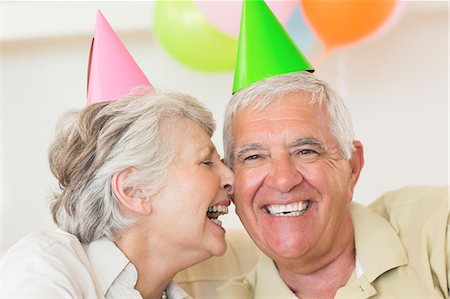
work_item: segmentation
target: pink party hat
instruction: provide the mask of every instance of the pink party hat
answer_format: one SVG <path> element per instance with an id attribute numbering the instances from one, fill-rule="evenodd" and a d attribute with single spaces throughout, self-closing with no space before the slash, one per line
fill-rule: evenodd
<path id="1" fill-rule="evenodd" d="M 99 102 L 115 100 L 132 92 L 137 93 L 137 88 L 147 87 L 152 88 L 151 84 L 130 54 L 111 27 L 100 11 L 98 11 L 97 16 L 95 34 L 92 42 L 88 68 L 87 105 Z"/>

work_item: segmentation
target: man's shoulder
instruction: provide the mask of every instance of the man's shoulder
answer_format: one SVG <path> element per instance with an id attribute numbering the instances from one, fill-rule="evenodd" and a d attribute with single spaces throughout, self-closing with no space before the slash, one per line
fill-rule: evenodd
<path id="1" fill-rule="evenodd" d="M 382 196 L 372 203 L 369 207 L 373 207 L 383 203 L 386 207 L 395 208 L 400 206 L 413 205 L 424 203 L 424 201 L 431 202 L 429 201 L 437 202 L 448 201 L 449 197 L 449 186 L 441 186 L 437 187 L 433 186 L 406 186 L 401 188 L 384 193 Z"/>
<path id="2" fill-rule="evenodd" d="M 406 251 L 417 251 L 416 248 L 420 244 L 428 244 L 431 250 L 439 250 L 445 248 L 449 232 L 448 230 L 449 220 L 449 189 L 447 186 L 443 187 L 437 187 L 421 186 L 419 187 L 406 187 L 386 193 L 369 206 L 370 209 L 387 220 L 398 236 L 405 247 Z"/>
<path id="3" fill-rule="evenodd" d="M 414 294 L 420 297 L 429 297 L 436 292 L 444 294 L 448 292 L 448 286 L 450 282 L 448 263 L 449 253 L 448 249 L 449 231 L 449 187 L 438 187 L 420 186 L 418 187 L 406 187 L 385 193 L 368 207 L 372 211 L 381 217 L 382 221 L 371 222 L 367 229 L 374 234 L 367 234 L 372 238 L 377 233 L 381 235 L 394 235 L 400 244 L 406 258 L 401 265 L 379 275 L 375 275 L 373 285 L 381 296 L 392 296 L 395 292 L 409 295 Z M 368 251 L 372 248 L 377 248 L 376 252 L 370 252 L 365 261 L 369 270 L 383 263 L 395 254 L 391 245 L 387 245 L 385 237 L 375 242 L 367 242 L 364 248 Z M 379 257 L 376 263 L 372 263 L 375 255 Z M 394 286 L 398 286 L 398 290 L 391 289 Z"/>
<path id="4" fill-rule="evenodd" d="M 395 222 L 402 221 L 406 218 L 416 222 L 441 221 L 447 222 L 449 209 L 449 190 L 448 186 L 439 187 L 423 186 L 409 186 L 394 190 L 386 193 L 369 205 L 368 208 L 381 216 L 391 222 Z"/>

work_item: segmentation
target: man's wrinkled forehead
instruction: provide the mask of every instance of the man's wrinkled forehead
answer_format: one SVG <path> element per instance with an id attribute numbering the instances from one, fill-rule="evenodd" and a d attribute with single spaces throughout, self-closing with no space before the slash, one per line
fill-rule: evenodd
<path id="1" fill-rule="evenodd" d="M 320 105 L 311 105 L 308 98 L 297 98 L 301 95 L 297 94 L 289 94 L 271 103 L 264 108 L 252 106 L 245 107 L 238 110 L 233 119 L 232 125 L 233 147 L 236 148 L 236 142 L 243 143 L 243 138 L 249 134 L 254 137 L 258 136 L 262 137 L 268 134 L 275 135 L 282 132 L 291 132 L 288 134 L 293 134 L 293 132 L 299 131 L 298 134 L 305 133 L 304 130 L 311 130 L 315 128 L 323 132 L 323 125 L 328 128 L 328 115 L 322 111 Z"/>
<path id="2" fill-rule="evenodd" d="M 309 92 L 304 90 L 294 90 L 292 91 L 283 92 L 277 93 L 271 93 L 259 94 L 251 96 L 244 97 L 240 102 L 235 111 L 234 117 L 242 110 L 259 111 L 270 109 L 270 107 L 283 105 L 287 98 L 294 98 L 298 100 L 298 106 L 310 106 L 314 104 L 315 96 Z"/>
<path id="3" fill-rule="evenodd" d="M 312 101 L 312 95 L 304 91 L 300 91 L 298 92 L 292 92 L 270 97 L 270 98 L 266 95 L 260 95 L 244 105 L 240 105 L 234 113 L 232 121 L 234 125 L 239 118 L 241 121 L 243 116 L 246 121 L 250 121 L 250 118 L 258 118 L 260 114 L 270 115 L 272 118 L 276 118 L 278 112 L 286 110 L 287 105 L 292 108 L 292 113 L 294 114 L 296 110 L 308 110 L 308 111 L 316 109 L 316 104 L 318 104 Z M 317 108 L 321 109 L 321 105 L 318 105 Z"/>

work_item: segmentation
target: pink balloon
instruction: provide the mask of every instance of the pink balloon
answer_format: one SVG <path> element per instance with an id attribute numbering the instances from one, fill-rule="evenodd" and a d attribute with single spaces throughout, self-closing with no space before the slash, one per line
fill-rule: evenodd
<path id="1" fill-rule="evenodd" d="M 239 34 L 240 21 L 242 5 L 242 1 L 216 0 L 211 1 L 199 0 L 195 0 L 194 2 L 207 19 L 218 29 L 224 33 L 236 38 Z M 266 2 L 272 11 L 277 17 L 280 22 L 284 24 L 289 18 L 292 13 L 297 1 L 266 0 Z"/>

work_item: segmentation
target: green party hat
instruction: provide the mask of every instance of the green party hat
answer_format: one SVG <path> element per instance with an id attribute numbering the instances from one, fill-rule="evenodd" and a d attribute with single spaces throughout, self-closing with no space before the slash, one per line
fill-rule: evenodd
<path id="1" fill-rule="evenodd" d="M 234 93 L 260 80 L 278 75 L 299 71 L 314 71 L 312 66 L 299 50 L 294 42 L 263 0 L 244 0 L 243 2 L 237 58 L 234 77 L 233 93 Z"/>

